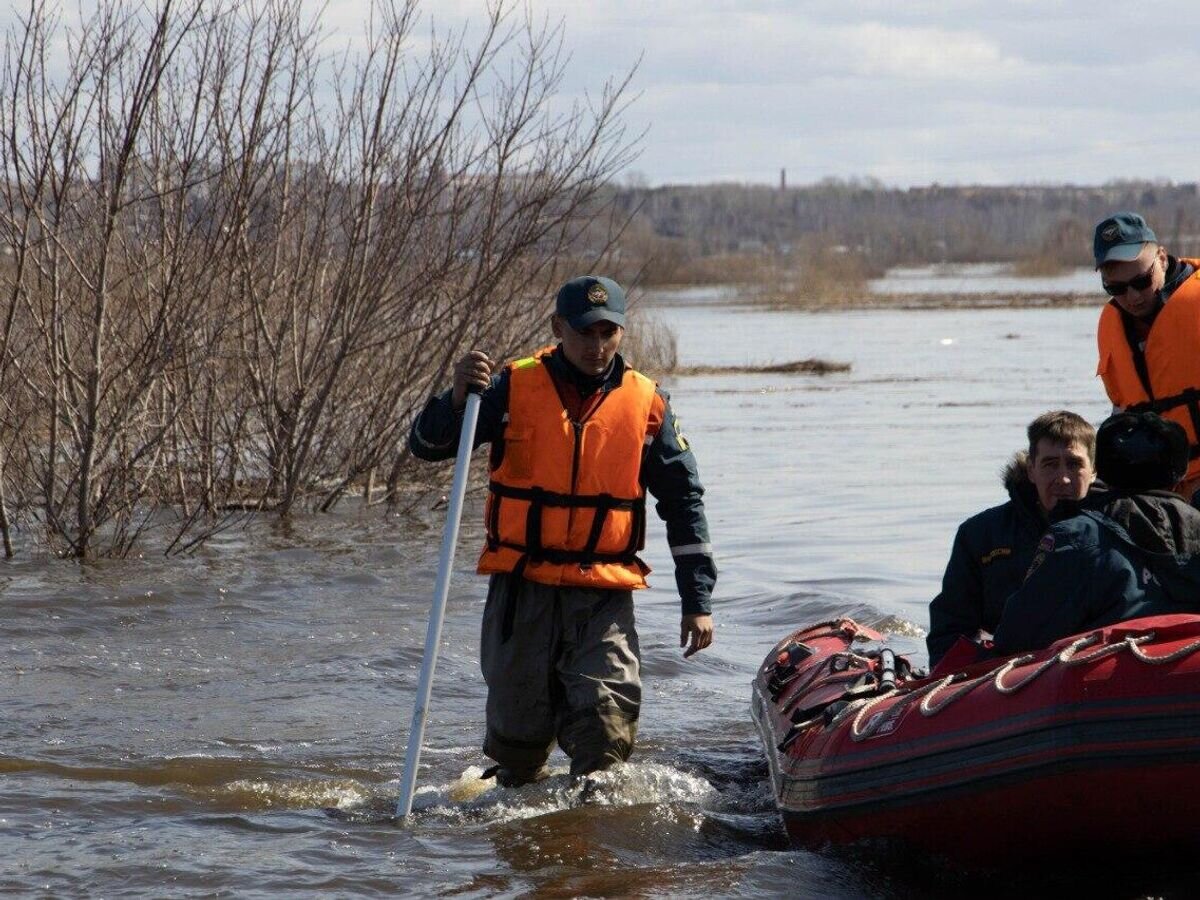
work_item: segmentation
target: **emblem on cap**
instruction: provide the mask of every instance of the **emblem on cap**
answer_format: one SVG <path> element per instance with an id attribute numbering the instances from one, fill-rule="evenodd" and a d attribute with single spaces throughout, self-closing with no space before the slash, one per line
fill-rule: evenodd
<path id="1" fill-rule="evenodd" d="M 606 305 L 608 298 L 608 292 L 602 284 L 596 283 L 591 286 L 587 292 L 587 299 L 593 306 Z"/>
<path id="2" fill-rule="evenodd" d="M 1116 223 L 1112 223 L 1101 232 L 1101 239 L 1107 242 L 1113 242 L 1119 235 L 1119 228 Z"/>

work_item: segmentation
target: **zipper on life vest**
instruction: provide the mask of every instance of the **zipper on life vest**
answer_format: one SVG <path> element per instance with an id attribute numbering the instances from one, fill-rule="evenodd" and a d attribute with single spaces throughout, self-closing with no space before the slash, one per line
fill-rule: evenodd
<path id="1" fill-rule="evenodd" d="M 573 498 L 577 491 L 577 482 L 581 453 L 583 426 L 583 421 L 571 421 L 574 435 L 574 440 L 572 466 L 570 485 L 570 493 Z M 568 526 L 567 530 L 568 538 L 572 532 L 576 508 L 572 505 L 568 510 Z"/>
<path id="2" fill-rule="evenodd" d="M 571 430 L 575 432 L 575 450 L 571 455 L 571 497 L 575 497 L 575 489 L 580 478 L 580 457 L 583 453 L 583 422 L 571 422 Z M 570 516 L 575 516 L 575 506 L 570 507 Z"/>
<path id="3" fill-rule="evenodd" d="M 573 498 L 577 495 L 577 483 L 580 463 L 583 432 L 585 423 L 594 415 L 611 391 L 603 391 L 593 407 L 578 421 L 571 420 L 574 436 L 574 442 L 570 488 L 570 493 Z M 567 532 L 568 536 L 573 533 L 573 526 L 577 508 L 573 506 L 568 508 L 568 525 Z M 590 564 L 580 564 L 580 569 L 591 568 Z M 599 514 L 594 509 L 593 515 Z"/>

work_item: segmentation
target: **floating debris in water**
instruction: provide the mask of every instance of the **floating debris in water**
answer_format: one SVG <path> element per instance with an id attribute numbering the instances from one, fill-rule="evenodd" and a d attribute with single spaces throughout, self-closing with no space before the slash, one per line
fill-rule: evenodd
<path id="1" fill-rule="evenodd" d="M 311 809 L 315 807 L 343 807 L 361 803 L 370 797 L 369 787 L 354 781 L 318 779 L 278 780 L 258 779 L 244 779 L 231 782 L 209 791 L 215 800 L 226 806 L 232 805 L 244 810 L 284 808 L 289 809 Z"/>
<path id="2" fill-rule="evenodd" d="M 821 375 L 851 371 L 851 364 L 814 358 L 810 358 L 784 363 L 774 363 L 758 365 L 744 365 L 722 366 L 709 365 L 695 366 L 680 366 L 670 371 L 671 375 L 686 376 L 736 374 L 810 374 Z"/>
<path id="3" fill-rule="evenodd" d="M 445 792 L 448 798 L 454 803 L 469 803 L 485 792 L 496 787 L 496 781 L 492 778 L 485 779 L 481 777 L 483 772 L 481 768 L 474 766 L 469 766 L 457 780 L 446 787 Z"/>

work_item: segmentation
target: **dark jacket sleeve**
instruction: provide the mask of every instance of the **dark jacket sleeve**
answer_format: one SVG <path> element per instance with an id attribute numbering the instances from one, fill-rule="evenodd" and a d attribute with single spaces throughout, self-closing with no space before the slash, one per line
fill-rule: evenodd
<path id="1" fill-rule="evenodd" d="M 1125 563 L 1115 550 L 1104 546 L 1093 529 L 1081 529 L 1068 524 L 1057 524 L 1047 534 L 1055 542 L 1052 549 L 1039 549 L 1025 582 L 1008 600 L 995 634 L 995 649 L 1005 654 L 1044 648 L 1058 640 L 1091 627 L 1091 623 L 1111 618 L 1109 614 L 1129 592 L 1129 579 L 1135 579 L 1133 568 Z"/>
<path id="2" fill-rule="evenodd" d="M 930 628 L 927 639 L 930 667 L 935 666 L 961 635 L 972 639 L 982 626 L 984 609 L 982 574 L 978 553 L 972 546 L 971 533 L 972 521 L 961 524 L 956 534 L 949 560 L 944 573 L 941 592 L 930 602 Z"/>
<path id="3" fill-rule="evenodd" d="M 683 615 L 711 613 L 711 597 L 717 575 L 703 503 L 704 488 L 701 483 L 695 458 L 687 441 L 682 434 L 666 393 L 659 389 L 665 408 L 661 427 L 647 449 L 642 471 L 643 480 L 648 491 L 657 500 L 656 511 L 666 524 L 667 536 L 675 565 L 675 574 Z"/>
<path id="4" fill-rule="evenodd" d="M 456 454 L 463 421 L 463 410 L 453 410 L 450 389 L 432 397 L 414 421 L 409 434 L 409 447 L 414 456 L 425 461 L 438 461 L 453 458 Z M 474 441 L 474 448 L 501 439 L 507 410 L 509 381 L 508 369 L 492 377 L 491 384 L 482 392 L 480 409 Z"/>

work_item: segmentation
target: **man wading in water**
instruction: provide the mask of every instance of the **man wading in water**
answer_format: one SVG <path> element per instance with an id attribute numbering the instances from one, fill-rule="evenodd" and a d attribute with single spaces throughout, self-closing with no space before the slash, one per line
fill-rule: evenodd
<path id="1" fill-rule="evenodd" d="M 555 739 L 571 760 L 571 775 L 578 777 L 628 759 L 633 747 L 641 698 L 639 646 L 634 624 L 632 590 L 645 587 L 648 568 L 636 555 L 644 540 L 646 490 L 657 499 L 657 511 L 666 523 L 682 605 L 681 642 L 687 658 L 713 641 L 710 599 L 716 576 L 695 459 L 662 390 L 628 366 L 617 351 L 625 330 L 625 293 L 608 278 L 585 276 L 568 281 L 558 292 L 551 328 L 560 342 L 495 372 L 496 364 L 481 350 L 470 351 L 456 364 L 452 389 L 430 400 L 412 427 L 409 443 L 414 456 L 435 462 L 455 455 L 468 388 L 482 389 L 475 444 L 491 443 L 489 494 L 485 513 L 487 538 L 477 571 L 491 575 L 482 625 L 481 665 L 488 690 L 484 752 L 499 764 L 487 772 L 510 788 L 542 779 Z"/>

